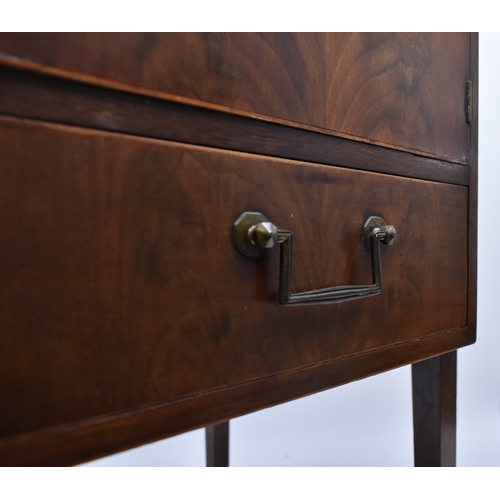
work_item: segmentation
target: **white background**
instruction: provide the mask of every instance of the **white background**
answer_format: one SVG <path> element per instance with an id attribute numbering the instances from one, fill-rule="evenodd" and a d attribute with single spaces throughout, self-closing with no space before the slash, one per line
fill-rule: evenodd
<path id="1" fill-rule="evenodd" d="M 410 367 L 396 370 L 233 420 L 230 425 L 230 466 L 412 466 L 413 462 Z M 500 192 L 500 164 L 496 151 L 500 136 L 500 34 L 480 34 L 479 65 L 479 227 L 478 250 L 478 340 L 476 344 L 460 350 L 458 356 L 457 466 L 500 466 L 500 334 L 500 236 L 496 210 Z M 198 430 L 86 464 L 98 466 L 205 466 L 204 430 Z"/>

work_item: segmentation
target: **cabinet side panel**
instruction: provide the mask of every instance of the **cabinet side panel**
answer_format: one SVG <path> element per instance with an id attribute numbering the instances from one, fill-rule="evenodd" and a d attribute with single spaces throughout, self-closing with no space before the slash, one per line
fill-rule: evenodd
<path id="1" fill-rule="evenodd" d="M 470 341 L 474 342 L 476 338 L 477 308 L 477 243 L 478 221 L 478 109 L 479 105 L 478 96 L 478 90 L 479 86 L 478 77 L 478 33 L 471 34 L 471 70 L 472 92 L 472 102 L 470 134 L 470 171 L 469 204 L 469 268 L 468 281 L 469 285 L 468 294 L 468 322 L 470 333 Z"/>

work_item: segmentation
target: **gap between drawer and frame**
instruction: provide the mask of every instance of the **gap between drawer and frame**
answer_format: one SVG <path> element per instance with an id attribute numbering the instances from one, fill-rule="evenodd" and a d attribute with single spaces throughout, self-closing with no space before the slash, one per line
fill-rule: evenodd
<path id="1" fill-rule="evenodd" d="M 466 186 L 470 185 L 470 169 L 468 165 L 439 160 L 390 148 L 343 138 L 235 114 L 99 86 L 0 65 L 0 114 L 143 137 L 211 147 L 227 150 L 350 168 L 398 176 Z"/>

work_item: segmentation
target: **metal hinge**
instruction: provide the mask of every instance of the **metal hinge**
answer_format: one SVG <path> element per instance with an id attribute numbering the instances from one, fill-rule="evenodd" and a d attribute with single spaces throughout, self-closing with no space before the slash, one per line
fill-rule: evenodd
<path id="1" fill-rule="evenodd" d="M 466 119 L 467 123 L 471 123 L 471 113 L 472 113 L 471 109 L 472 105 L 471 103 L 472 97 L 471 98 L 472 90 L 471 92 L 472 84 L 471 80 L 467 80 L 466 91 Z"/>

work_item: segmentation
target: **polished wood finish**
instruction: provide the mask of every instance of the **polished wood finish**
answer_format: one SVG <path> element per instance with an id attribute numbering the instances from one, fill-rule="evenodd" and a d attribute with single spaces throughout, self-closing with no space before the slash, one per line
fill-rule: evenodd
<path id="1" fill-rule="evenodd" d="M 0 218 L 4 244 L 0 248 L 0 272 L 3 298 L 0 309 L 0 465 L 71 465 L 197 428 L 215 425 L 210 453 L 215 460 L 218 426 L 229 419 L 391 369 L 448 353 L 475 341 L 477 177 L 477 36 L 466 34 L 356 35 L 150 34 L 0 34 Z M 231 225 L 244 210 L 257 210 L 296 235 L 292 291 L 371 282 L 370 255 L 361 243 L 361 227 L 368 215 L 380 215 L 398 230 L 398 240 L 382 252 L 384 290 L 379 296 L 328 306 L 284 307 L 277 304 L 279 249 L 258 260 L 244 258 L 232 247 Z M 435 379 L 415 376 L 414 396 L 419 419 L 441 430 L 440 443 L 449 443 L 447 421 L 423 412 L 426 391 L 436 390 Z M 464 119 L 465 80 L 473 82 L 473 120 L 468 126 Z M 451 409 L 450 368 L 444 368 L 448 383 L 439 385 L 439 404 Z M 246 79 L 245 95 L 235 78 Z M 417 440 L 425 426 L 415 427 Z M 117 57 L 128 47 L 128 57 Z M 374 72 L 367 64 L 375 58 Z"/>
<path id="2" fill-rule="evenodd" d="M 125 84 L 136 90 L 196 104 L 308 128 L 452 161 L 468 164 L 468 128 L 464 118 L 465 83 L 469 76 L 469 33 L 303 33 L 288 34 L 258 33 L 124 33 L 72 33 L 18 34 L 0 34 L 0 61 L 33 69 L 59 70 L 59 74 L 95 81 Z"/>
<path id="3" fill-rule="evenodd" d="M 479 106 L 478 91 L 479 87 L 478 74 L 478 33 L 471 33 L 471 70 L 472 92 L 472 119 L 469 132 L 470 157 L 469 204 L 468 233 L 469 242 L 468 243 L 468 305 L 467 320 L 469 325 L 476 325 L 477 319 L 477 243 L 478 221 L 478 110 Z"/>
<path id="4" fill-rule="evenodd" d="M 68 124 L 159 139 L 163 139 L 239 151 L 326 164 L 461 185 L 469 185 L 469 166 L 434 159 L 310 131 L 193 106 L 125 92 L 118 92 L 95 85 L 89 85 L 0 66 L 0 112 L 14 116 Z"/>
<path id="5" fill-rule="evenodd" d="M 441 466 L 452 467 L 456 466 L 456 385 L 457 359 L 456 350 L 412 365 L 413 410 L 414 432 L 414 444 L 415 466 L 439 467 Z"/>
<path id="6" fill-rule="evenodd" d="M 205 431 L 206 435 L 206 459 L 208 467 L 229 467 L 229 420 L 218 424 L 206 427 Z"/>
<path id="7" fill-rule="evenodd" d="M 0 440 L 0 466 L 50 465 L 71 465 L 105 456 L 201 427 L 226 419 L 230 419 L 252 412 L 379 373 L 464 346 L 474 341 L 474 329 L 462 328 L 413 342 L 396 345 L 355 356 L 348 357 L 226 388 L 174 401 L 147 406 L 88 419 Z M 68 404 L 74 404 L 72 398 Z"/>
<path id="8" fill-rule="evenodd" d="M 0 319 L 3 329 L 2 369 L 16 374 L 16 380 L 0 389 L 0 400 L 10 402 L 2 415 L 2 433 L 4 437 L 143 405 L 167 401 L 328 361 L 466 326 L 466 264 L 467 232 L 461 221 L 467 217 L 467 189 L 463 187 L 181 145 L 66 127 L 5 119 L 0 122 L 2 228 L 9 245 L 0 252 L 0 266 L 7 295 Z M 371 259 L 361 240 L 361 229 L 368 215 L 379 214 L 398 229 L 398 244 L 382 249 L 385 294 L 335 305 L 284 308 L 278 304 L 278 250 L 259 260 L 242 257 L 231 244 L 232 223 L 242 211 L 254 208 L 264 210 L 277 226 L 295 232 L 293 289 L 298 291 L 345 284 L 371 283 Z M 78 397 L 70 408 L 64 403 L 71 394 Z"/>

